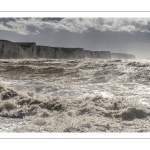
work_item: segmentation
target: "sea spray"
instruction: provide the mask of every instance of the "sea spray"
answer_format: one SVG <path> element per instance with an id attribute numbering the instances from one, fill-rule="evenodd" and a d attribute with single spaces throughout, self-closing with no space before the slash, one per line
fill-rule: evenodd
<path id="1" fill-rule="evenodd" d="M 64 60 L 66 59 L 42 59 L 14 60 L 8 59 L 6 63 L 1 63 L 0 66 L 1 72 L 0 76 L 1 80 L 0 85 L 0 114 L 3 125 L 7 119 L 9 127 L 14 126 L 8 130 L 4 125 L 0 130 L 0 131 L 13 132 L 148 132 L 150 131 L 149 122 L 150 122 L 149 99 L 150 92 L 149 91 L 149 78 L 150 62 L 147 60 L 110 60 L 88 59 Z"/>

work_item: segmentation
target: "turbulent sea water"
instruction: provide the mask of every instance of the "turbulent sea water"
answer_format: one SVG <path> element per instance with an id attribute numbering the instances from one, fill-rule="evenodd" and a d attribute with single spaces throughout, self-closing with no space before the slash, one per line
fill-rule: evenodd
<path id="1" fill-rule="evenodd" d="M 33 59 L 12 60 L 14 59 L 4 60 L 0 59 L 0 123 L 1 121 L 0 132 L 149 132 L 150 130 L 150 60 L 111 60 L 89 59 L 74 59 L 70 60 L 62 59 Z"/>

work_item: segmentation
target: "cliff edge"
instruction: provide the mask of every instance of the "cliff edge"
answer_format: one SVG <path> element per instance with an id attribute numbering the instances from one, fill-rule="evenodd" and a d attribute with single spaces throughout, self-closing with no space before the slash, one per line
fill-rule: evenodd
<path id="1" fill-rule="evenodd" d="M 0 40 L 0 58 L 3 59 L 13 59 L 32 58 L 50 58 L 59 59 L 80 58 L 93 58 L 108 59 L 112 59 L 110 58 L 117 59 L 131 59 L 135 58 L 135 56 L 131 54 L 114 53 L 110 53 L 110 51 L 95 51 L 85 50 L 82 48 L 72 48 L 56 47 L 40 46 L 33 42 L 28 42 L 30 43 L 24 42 L 13 42 L 5 40 Z"/>

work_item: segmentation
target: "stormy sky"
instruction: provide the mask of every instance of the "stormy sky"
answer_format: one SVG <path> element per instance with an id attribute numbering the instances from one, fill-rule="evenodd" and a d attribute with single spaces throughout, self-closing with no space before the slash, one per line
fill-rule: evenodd
<path id="1" fill-rule="evenodd" d="M 35 42 L 39 45 L 51 46 L 60 47 L 81 47 L 87 50 L 100 51 L 107 51 L 125 53 L 135 54 L 137 58 L 143 58 L 150 59 L 150 18 L 0 18 L 0 39 L 9 40 L 15 42 Z"/>

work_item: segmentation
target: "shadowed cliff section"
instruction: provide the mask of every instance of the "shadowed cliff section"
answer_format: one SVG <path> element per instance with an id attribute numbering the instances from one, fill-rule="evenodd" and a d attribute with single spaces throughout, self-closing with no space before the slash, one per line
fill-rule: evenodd
<path id="1" fill-rule="evenodd" d="M 6 40 L 0 40 L 0 58 L 6 59 L 13 58 L 24 58 L 25 57 L 23 49 L 17 44 Z"/>
<path id="2" fill-rule="evenodd" d="M 85 50 L 82 48 L 71 48 L 57 47 L 39 46 L 35 44 L 37 43 L 31 42 L 18 42 L 16 43 L 5 40 L 0 40 L 0 58 L 3 59 L 10 59 L 33 58 L 52 58 L 57 59 L 57 58 L 61 59 L 76 58 L 92 58 L 109 59 L 113 58 L 118 59 L 131 59 L 135 58 L 135 56 L 130 54 L 112 53 L 109 52 L 111 51 L 95 51 Z"/>
<path id="3" fill-rule="evenodd" d="M 16 43 L 5 40 L 0 40 L 0 58 L 5 59 L 15 59 L 19 58 L 17 59 L 26 58 L 35 58 L 36 56 L 36 43 Z"/>

